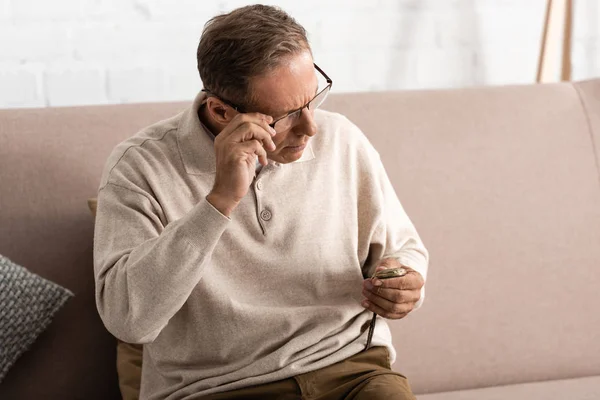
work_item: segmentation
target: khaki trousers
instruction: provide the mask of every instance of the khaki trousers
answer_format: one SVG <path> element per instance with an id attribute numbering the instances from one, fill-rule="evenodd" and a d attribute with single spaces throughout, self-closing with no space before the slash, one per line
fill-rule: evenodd
<path id="1" fill-rule="evenodd" d="M 208 395 L 202 398 L 206 400 L 329 400 L 415 400 L 406 377 L 391 370 L 388 350 L 384 347 L 373 347 L 365 351 L 361 352 L 343 361 L 321 369 L 283 380 L 227 392 Z"/>

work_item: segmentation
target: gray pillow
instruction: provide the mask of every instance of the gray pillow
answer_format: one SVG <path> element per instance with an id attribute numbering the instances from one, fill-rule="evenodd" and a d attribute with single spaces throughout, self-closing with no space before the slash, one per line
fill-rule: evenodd
<path id="1" fill-rule="evenodd" d="M 9 369 L 47 327 L 50 323 L 53 316 L 73 294 L 68 290 L 29 271 L 25 268 L 14 263 L 0 254 L 0 383 L 4 379 Z"/>

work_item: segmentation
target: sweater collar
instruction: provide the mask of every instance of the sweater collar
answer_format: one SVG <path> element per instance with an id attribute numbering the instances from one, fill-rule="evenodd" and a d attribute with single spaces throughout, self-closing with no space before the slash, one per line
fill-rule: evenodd
<path id="1" fill-rule="evenodd" d="M 206 93 L 200 92 L 196 97 L 191 107 L 184 111 L 178 127 L 177 137 L 179 150 L 186 172 L 191 175 L 215 174 L 216 169 L 216 159 L 214 149 L 214 136 L 201 122 L 198 116 L 198 112 L 206 97 Z M 291 163 L 285 165 L 290 165 L 307 161 L 314 160 L 315 154 L 309 141 L 300 159 Z M 269 163 L 279 166 L 282 164 L 269 160 Z"/>

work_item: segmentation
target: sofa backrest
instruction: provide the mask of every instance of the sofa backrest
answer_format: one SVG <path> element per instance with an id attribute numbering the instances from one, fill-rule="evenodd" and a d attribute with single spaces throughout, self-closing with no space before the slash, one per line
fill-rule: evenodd
<path id="1" fill-rule="evenodd" d="M 598 299 L 600 252 L 600 180 L 598 169 L 600 118 L 600 80 L 582 83 L 455 90 L 332 95 L 324 107 L 344 114 L 360 126 L 379 151 L 399 197 L 432 254 L 425 306 L 404 320 L 391 323 L 398 356 L 395 368 L 407 374 L 416 392 L 428 392 L 517 382 L 600 374 L 600 342 L 596 340 L 600 322 Z M 0 254 L 72 290 L 76 294 L 59 313 L 51 326 L 16 364 L 0 387 L 0 398 L 60 398 L 67 393 L 72 398 L 99 399 L 119 398 L 115 369 L 115 342 L 103 327 L 95 309 L 92 261 L 93 223 L 85 201 L 95 196 L 104 162 L 114 146 L 143 127 L 183 110 L 188 103 L 172 103 L 0 111 Z"/>
<path id="2" fill-rule="evenodd" d="M 114 146 L 146 125 L 174 114 L 187 105 L 183 104 L 139 105 L 10 110 L 0 110 L 0 253 L 36 273 L 68 288 L 75 294 L 57 314 L 53 322 L 28 351 L 17 361 L 0 386 L 0 399 L 120 399 L 115 366 L 116 342 L 103 327 L 95 306 L 92 256 L 93 240 L 93 222 L 86 200 L 96 195 L 102 170 L 109 154 Z"/>
<path id="3" fill-rule="evenodd" d="M 600 79 L 576 84 L 560 84 L 375 94 L 356 94 L 332 98 L 329 107 L 344 112 L 365 132 L 380 153 L 398 195 L 432 256 L 424 306 L 403 321 L 392 323 L 398 357 L 395 368 L 407 374 L 415 391 L 420 393 L 600 374 L 600 175 L 598 165 L 600 150 Z"/>

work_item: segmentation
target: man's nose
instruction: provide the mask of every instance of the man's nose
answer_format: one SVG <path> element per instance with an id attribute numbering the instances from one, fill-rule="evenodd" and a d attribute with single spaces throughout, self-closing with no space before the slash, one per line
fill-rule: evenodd
<path id="1" fill-rule="evenodd" d="M 299 121 L 293 132 L 299 136 L 305 135 L 310 137 L 314 136 L 317 132 L 317 128 L 316 123 L 314 119 L 314 113 L 307 108 L 302 110 L 302 113 Z"/>

